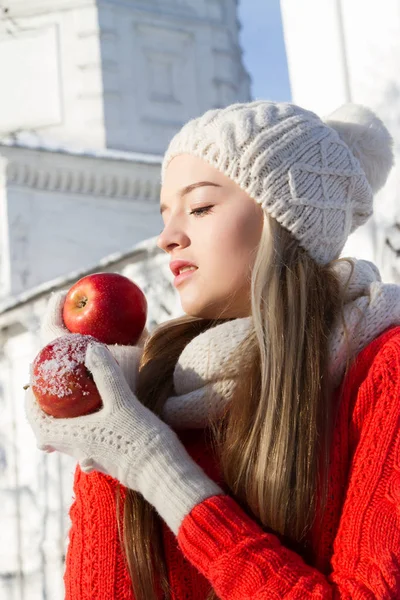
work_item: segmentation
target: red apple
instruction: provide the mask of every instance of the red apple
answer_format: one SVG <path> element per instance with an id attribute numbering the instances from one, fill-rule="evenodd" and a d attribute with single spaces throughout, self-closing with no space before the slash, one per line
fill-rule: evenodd
<path id="1" fill-rule="evenodd" d="M 32 368 L 32 390 L 42 410 L 53 417 L 62 418 L 69 418 L 88 414 L 97 411 L 102 405 L 102 400 L 90 372 L 85 365 L 85 357 L 88 344 L 96 341 L 92 336 L 68 334 L 53 341 L 43 348 L 35 358 Z"/>
<path id="2" fill-rule="evenodd" d="M 141 289 L 127 277 L 114 273 L 97 273 L 84 277 L 72 286 L 67 295 L 63 309 L 63 318 L 65 325 L 70 332 L 91 335 L 101 342 L 108 344 L 135 345 L 138 341 L 145 326 L 147 314 L 147 301 Z"/>

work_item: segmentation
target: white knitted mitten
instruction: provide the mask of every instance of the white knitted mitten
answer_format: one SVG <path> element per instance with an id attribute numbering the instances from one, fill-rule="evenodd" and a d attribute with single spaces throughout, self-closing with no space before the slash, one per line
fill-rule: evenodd
<path id="1" fill-rule="evenodd" d="M 62 291 L 56 292 L 51 295 L 40 327 L 40 339 L 44 346 L 59 337 L 63 336 L 70 333 L 66 327 L 63 320 L 62 313 L 67 291 Z M 137 362 L 138 347 L 142 348 L 148 335 L 147 329 L 145 328 L 136 346 L 110 345 L 107 346 L 111 353 L 117 361 L 120 366 L 127 381 L 132 390 L 135 391 L 135 384 L 137 376 L 138 360 Z"/>
<path id="2" fill-rule="evenodd" d="M 103 407 L 97 412 L 81 417 L 66 419 L 56 419 L 45 414 L 40 408 L 31 390 L 27 392 L 25 403 L 26 414 L 36 436 L 38 447 L 48 452 L 56 450 L 76 458 L 85 472 L 97 470 L 110 475 L 132 490 L 139 491 L 155 508 L 170 528 L 176 535 L 183 519 L 197 504 L 209 497 L 223 492 L 190 457 L 174 431 L 139 401 L 132 392 L 118 364 L 104 345 L 95 343 L 88 346 L 85 364 L 91 372 L 103 402 Z"/>

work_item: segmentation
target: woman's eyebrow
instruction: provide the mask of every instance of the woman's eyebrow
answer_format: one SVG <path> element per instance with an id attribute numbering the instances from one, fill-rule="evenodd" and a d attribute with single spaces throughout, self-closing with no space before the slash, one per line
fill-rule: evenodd
<path id="1" fill-rule="evenodd" d="M 222 187 L 221 185 L 213 182 L 207 181 L 201 181 L 189 185 L 181 189 L 178 195 L 180 199 L 183 199 L 183 197 L 191 192 L 195 189 L 201 187 L 209 186 L 218 187 Z M 160 213 L 162 214 L 167 208 L 166 204 L 161 204 L 160 207 Z"/>

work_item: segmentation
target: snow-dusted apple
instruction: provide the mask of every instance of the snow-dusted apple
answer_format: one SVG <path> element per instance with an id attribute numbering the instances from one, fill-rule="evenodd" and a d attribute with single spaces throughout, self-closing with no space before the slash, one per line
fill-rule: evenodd
<path id="1" fill-rule="evenodd" d="M 138 342 L 145 326 L 147 315 L 147 301 L 141 289 L 128 278 L 116 273 L 96 273 L 83 278 L 73 285 L 67 294 L 63 308 L 63 320 L 66 327 L 71 333 L 56 339 L 43 348 L 36 357 L 32 367 L 32 390 L 42 410 L 53 417 L 68 418 L 85 415 L 97 411 L 102 405 L 102 401 L 91 374 L 85 365 L 85 357 L 88 344 L 97 341 L 107 344 L 134 345 Z"/>
<path id="2" fill-rule="evenodd" d="M 31 383 L 33 392 L 39 405 L 45 413 L 58 418 L 68 418 L 85 415 L 97 411 L 102 405 L 102 400 L 90 372 L 85 365 L 85 357 L 88 344 L 96 341 L 92 336 L 84 335 L 68 334 L 54 340 L 43 348 L 36 357 L 32 366 Z"/>
<path id="3" fill-rule="evenodd" d="M 74 284 L 67 294 L 63 309 L 63 318 L 65 325 L 70 332 L 91 335 L 101 342 L 107 344 L 136 345 L 144 329 L 147 315 L 147 303 L 144 293 L 135 283 L 128 278 L 116 273 L 96 273 L 84 277 Z"/>

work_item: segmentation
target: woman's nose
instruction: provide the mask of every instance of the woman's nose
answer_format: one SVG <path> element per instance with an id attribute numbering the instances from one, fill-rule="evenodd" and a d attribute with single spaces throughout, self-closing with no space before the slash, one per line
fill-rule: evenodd
<path id="1" fill-rule="evenodd" d="M 167 225 L 166 225 L 157 240 L 157 246 L 159 247 L 164 251 L 169 253 L 177 247 L 184 248 L 189 245 L 190 241 L 187 235 L 179 228 Z"/>

